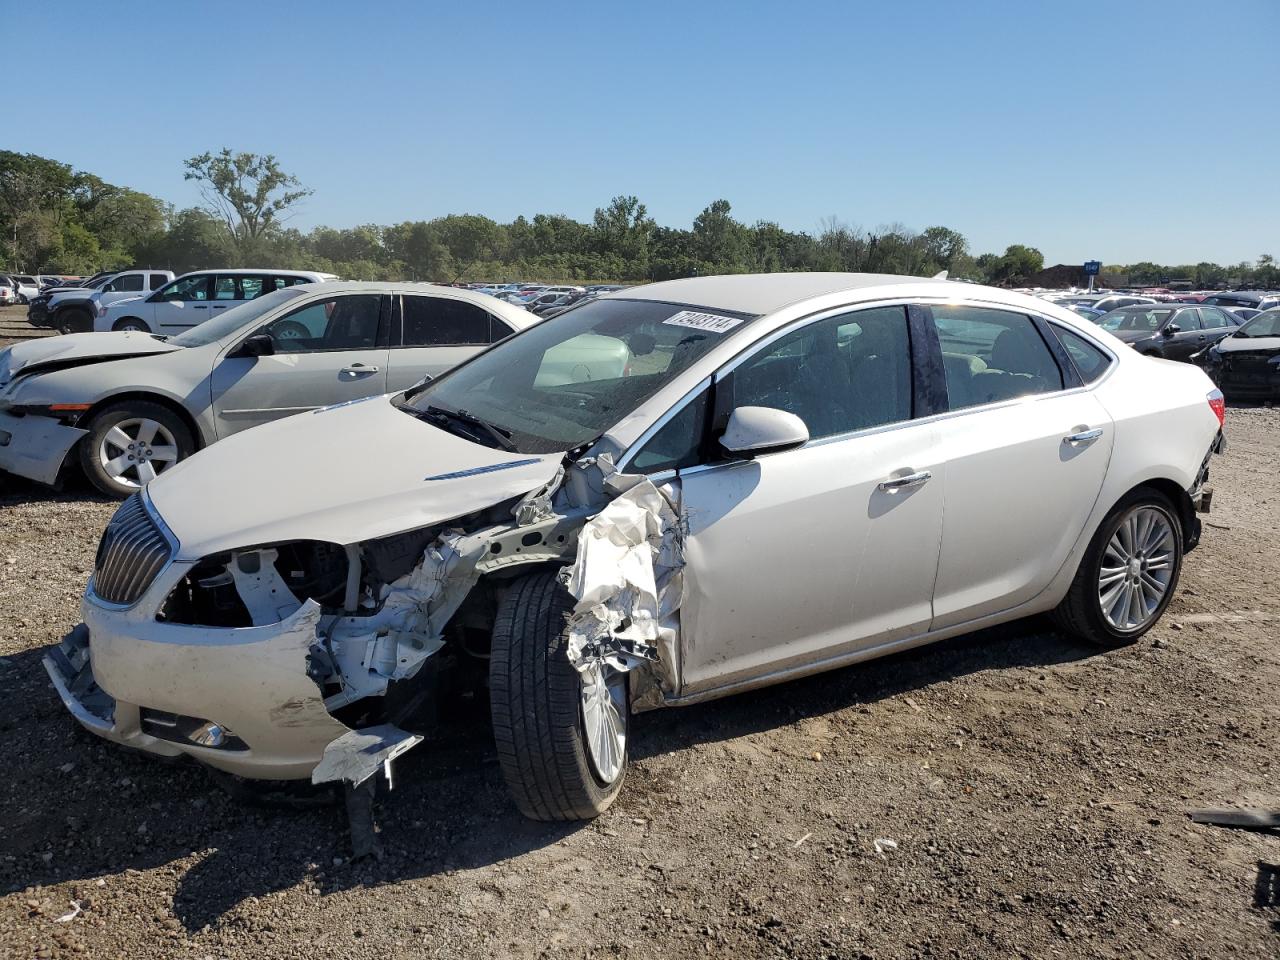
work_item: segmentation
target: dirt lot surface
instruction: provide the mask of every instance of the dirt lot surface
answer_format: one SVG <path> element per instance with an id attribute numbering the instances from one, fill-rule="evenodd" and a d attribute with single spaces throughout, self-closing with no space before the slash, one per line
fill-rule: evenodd
<path id="1" fill-rule="evenodd" d="M 26 319 L 27 308 L 23 306 L 0 306 L 0 348 L 16 341 L 34 336 L 53 335 L 53 331 L 39 330 L 30 326 Z"/>
<path id="2" fill-rule="evenodd" d="M 644 715 L 634 722 L 634 766 L 619 802 L 594 824 L 546 825 L 523 821 L 506 797 L 482 711 L 462 719 L 452 740 L 408 754 L 382 813 L 385 861 L 349 863 L 341 808 L 263 809 L 232 800 L 196 766 L 163 764 L 94 739 L 72 723 L 40 666 L 41 651 L 72 627 L 100 531 L 115 507 L 79 489 L 58 494 L 0 479 L 0 772 L 0 951 L 12 957 L 680 957 L 1277 957 L 1280 946 L 1280 884 L 1267 870 L 1280 862 L 1280 837 L 1194 825 L 1184 811 L 1205 805 L 1280 808 L 1276 742 L 1280 729 L 1280 550 L 1280 410 L 1231 409 L 1229 452 L 1214 465 L 1217 498 L 1201 548 L 1189 556 L 1177 598 L 1159 626 L 1135 647 L 1105 654 L 1065 641 L 1037 620 L 946 642 L 929 649 L 699 707 Z"/>

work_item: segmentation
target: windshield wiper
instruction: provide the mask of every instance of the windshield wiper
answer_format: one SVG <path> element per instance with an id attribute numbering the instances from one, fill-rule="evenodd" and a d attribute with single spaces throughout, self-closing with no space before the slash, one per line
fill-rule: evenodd
<path id="1" fill-rule="evenodd" d="M 474 428 L 478 427 L 498 447 L 508 452 L 515 452 L 517 448 L 515 443 L 510 439 L 511 433 L 463 410 L 451 410 L 429 405 L 420 415 L 441 424 L 453 423 Z"/>

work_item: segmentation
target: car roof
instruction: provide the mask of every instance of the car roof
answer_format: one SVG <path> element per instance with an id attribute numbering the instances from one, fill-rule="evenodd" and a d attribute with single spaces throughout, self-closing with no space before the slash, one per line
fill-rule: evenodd
<path id="1" fill-rule="evenodd" d="M 292 276 L 333 276 L 335 275 L 319 271 L 297 270 L 264 267 L 262 268 L 210 268 L 191 271 L 183 275 L 215 273 L 233 275 L 257 275 L 266 273 L 275 275 Z"/>
<path id="2" fill-rule="evenodd" d="M 863 292 L 878 288 L 936 283 L 942 286 L 963 287 L 971 293 L 973 285 L 915 277 L 885 274 L 797 272 L 793 273 L 747 274 L 690 278 L 658 282 L 630 288 L 610 294 L 611 298 L 652 300 L 705 306 L 758 315 L 768 314 L 794 303 L 829 294 L 857 291 Z"/>
<path id="3" fill-rule="evenodd" d="M 400 293 L 436 296 L 468 301 L 520 328 L 539 322 L 540 318 L 520 307 L 478 291 L 424 283 L 401 281 L 347 281 L 328 281 L 308 285 L 305 289 L 308 294 L 321 291 L 326 292 L 361 291 L 384 293 Z"/>

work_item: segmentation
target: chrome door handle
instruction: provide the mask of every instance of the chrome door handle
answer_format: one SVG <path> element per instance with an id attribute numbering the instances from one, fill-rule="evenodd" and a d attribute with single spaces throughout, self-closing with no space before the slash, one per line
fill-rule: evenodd
<path id="1" fill-rule="evenodd" d="M 1094 428 L 1063 437 L 1063 443 L 1073 444 L 1090 442 L 1101 437 L 1104 431 L 1099 428 Z"/>
<path id="2" fill-rule="evenodd" d="M 931 478 L 931 472 L 926 470 L 914 473 L 901 477 L 883 481 L 878 484 L 879 491 L 887 492 L 895 492 L 900 489 L 915 487 L 923 484 Z"/>
<path id="3" fill-rule="evenodd" d="M 344 368 L 340 372 L 345 375 L 356 376 L 375 374 L 379 372 L 378 366 L 367 366 L 363 364 L 357 363 Z"/>

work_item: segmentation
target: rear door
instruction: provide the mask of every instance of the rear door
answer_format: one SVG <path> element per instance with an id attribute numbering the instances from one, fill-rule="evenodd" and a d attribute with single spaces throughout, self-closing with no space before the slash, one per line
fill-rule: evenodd
<path id="1" fill-rule="evenodd" d="M 1204 330 L 1204 340 L 1206 345 L 1217 342 L 1235 330 L 1239 324 L 1239 318 L 1234 318 L 1225 311 L 1219 308 L 1210 306 L 1201 306 L 1199 310 Z"/>
<path id="2" fill-rule="evenodd" d="M 399 296 L 392 329 L 387 392 L 405 390 L 429 375 L 434 378 L 510 332 L 509 328 L 480 307 L 467 301 L 444 297 L 413 294 Z"/>
<path id="3" fill-rule="evenodd" d="M 219 438 L 282 417 L 338 403 L 387 392 L 388 349 L 387 336 L 390 324 L 390 296 L 371 293 L 343 293 L 311 301 L 249 333 L 219 359 L 212 373 L 212 401 Z M 251 335 L 271 336 L 274 353 L 260 357 L 237 356 L 239 343 Z"/>
<path id="4" fill-rule="evenodd" d="M 1054 578 L 1078 538 L 1101 490 L 1113 442 L 1113 423 L 1044 322 L 1008 308 L 971 305 L 932 305 L 931 311 L 942 352 L 949 414 L 939 422 L 940 447 L 936 455 L 947 464 L 941 548 L 933 600 L 933 630 L 1003 611 L 1035 597 Z"/>
<path id="5" fill-rule="evenodd" d="M 152 327 L 155 332 L 166 335 L 176 335 L 209 319 L 214 275 L 210 274 L 192 274 L 178 279 L 152 296 L 154 311 L 152 319 Z"/>

